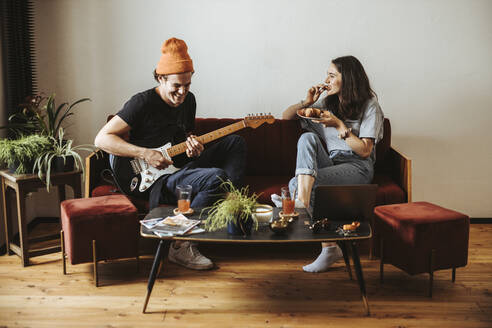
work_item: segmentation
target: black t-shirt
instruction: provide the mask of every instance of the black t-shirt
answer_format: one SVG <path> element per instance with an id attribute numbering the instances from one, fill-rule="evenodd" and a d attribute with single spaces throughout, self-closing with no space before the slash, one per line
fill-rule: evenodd
<path id="1" fill-rule="evenodd" d="M 196 112 L 196 104 L 195 97 L 190 91 L 187 95 L 183 103 L 177 107 L 171 107 L 163 100 L 154 88 L 153 88 L 134 95 L 117 114 L 121 118 L 131 127 L 129 134 L 129 142 L 135 145 L 148 148 L 157 148 L 169 142 L 173 145 L 185 141 L 187 134 L 193 132 Z M 173 158 L 176 167 L 180 167 L 190 160 L 186 155 L 182 154 Z"/>

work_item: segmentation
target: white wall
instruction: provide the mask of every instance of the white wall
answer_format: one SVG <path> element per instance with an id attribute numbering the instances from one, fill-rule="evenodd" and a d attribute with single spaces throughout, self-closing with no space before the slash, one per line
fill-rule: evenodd
<path id="1" fill-rule="evenodd" d="M 195 67 L 192 90 L 198 98 L 198 117 L 242 117 L 251 112 L 270 112 L 278 117 L 287 106 L 302 99 L 308 87 L 323 80 L 331 58 L 352 53 L 361 60 L 377 93 L 386 116 L 391 120 L 393 132 L 392 143 L 413 159 L 413 200 L 426 200 L 466 213 L 473 217 L 492 217 L 492 174 L 488 171 L 492 160 L 490 125 L 492 121 L 492 65 L 492 1 L 484 0 L 351 1 L 321 0 L 290 1 L 280 0 L 135 1 L 127 0 L 36 0 L 36 44 L 40 90 L 57 93 L 58 100 L 69 101 L 88 96 L 93 101 L 79 106 L 69 131 L 78 143 L 90 143 L 108 114 L 115 113 L 132 94 L 154 86 L 152 72 L 159 58 L 161 43 L 172 35 L 187 41 Z"/>

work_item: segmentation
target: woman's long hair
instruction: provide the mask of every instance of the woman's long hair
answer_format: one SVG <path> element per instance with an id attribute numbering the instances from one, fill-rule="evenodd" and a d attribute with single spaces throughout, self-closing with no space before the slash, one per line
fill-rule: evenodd
<path id="1" fill-rule="evenodd" d="M 343 120 L 348 119 L 359 119 L 364 105 L 370 98 L 376 97 L 376 93 L 371 89 L 369 80 L 363 67 L 359 60 L 353 56 L 342 56 L 331 61 L 336 67 L 342 78 L 341 89 L 340 87 L 341 102 L 339 99 L 338 94 L 330 96 L 327 99 L 328 108 L 338 117 Z"/>

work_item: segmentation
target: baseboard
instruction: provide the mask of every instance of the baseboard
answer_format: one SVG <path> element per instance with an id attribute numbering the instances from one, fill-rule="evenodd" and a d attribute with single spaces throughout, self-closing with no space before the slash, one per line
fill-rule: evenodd
<path id="1" fill-rule="evenodd" d="M 470 223 L 473 224 L 491 224 L 492 222 L 492 218 L 470 218 Z"/>

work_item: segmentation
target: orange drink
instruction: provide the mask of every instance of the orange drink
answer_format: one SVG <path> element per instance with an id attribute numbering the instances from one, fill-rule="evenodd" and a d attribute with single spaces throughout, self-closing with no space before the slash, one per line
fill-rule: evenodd
<path id="1" fill-rule="evenodd" d="M 288 198 L 284 198 L 282 201 L 282 208 L 283 214 L 293 214 L 294 212 L 295 204 L 295 200 Z"/>
<path id="2" fill-rule="evenodd" d="M 285 214 L 292 214 L 294 213 L 295 203 L 295 199 L 291 194 L 288 187 L 283 187 L 281 188 L 282 208 L 282 212 Z"/>
<path id="3" fill-rule="evenodd" d="M 190 208 L 190 200 L 186 199 L 179 199 L 178 202 L 178 211 L 183 213 L 188 211 Z"/>
<path id="4" fill-rule="evenodd" d="M 182 213 L 188 212 L 190 208 L 191 200 L 192 186 L 190 185 L 179 185 L 176 187 L 177 191 L 178 207 L 178 211 Z"/>

